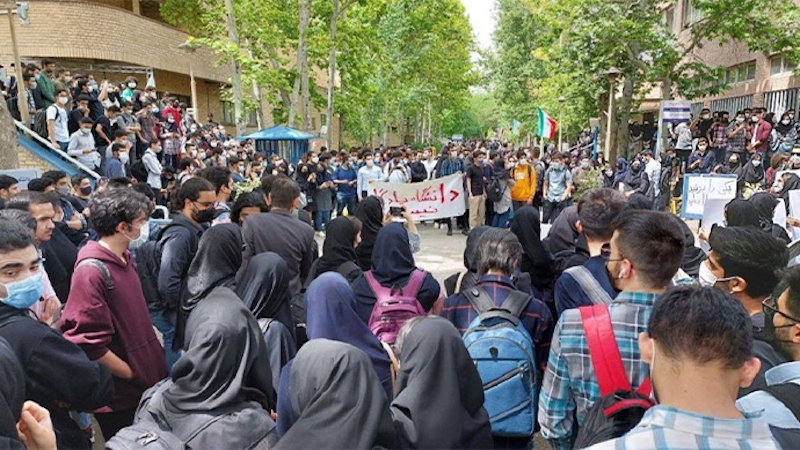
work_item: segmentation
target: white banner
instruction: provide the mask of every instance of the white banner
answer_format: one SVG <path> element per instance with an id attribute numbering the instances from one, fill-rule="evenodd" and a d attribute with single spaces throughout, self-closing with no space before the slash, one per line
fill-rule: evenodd
<path id="1" fill-rule="evenodd" d="M 463 215 L 466 209 L 466 204 L 462 176 L 457 174 L 447 177 L 415 183 L 399 184 L 383 182 L 369 182 L 369 195 L 374 195 L 382 199 L 385 207 L 394 207 L 407 205 L 415 221 L 429 220 L 455 217 Z"/>

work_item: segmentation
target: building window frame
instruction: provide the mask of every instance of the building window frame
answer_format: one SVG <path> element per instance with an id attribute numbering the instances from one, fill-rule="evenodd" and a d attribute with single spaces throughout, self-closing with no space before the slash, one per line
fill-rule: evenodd
<path id="1" fill-rule="evenodd" d="M 725 70 L 724 84 L 733 85 L 752 82 L 756 80 L 757 67 L 755 59 L 747 62 L 729 67 Z"/>
<path id="2" fill-rule="evenodd" d="M 224 100 L 220 100 L 220 123 L 224 125 L 235 125 L 235 111 L 233 102 Z M 251 111 L 248 117 L 247 127 L 257 127 L 257 122 L 256 111 Z"/>
<path id="3" fill-rule="evenodd" d="M 702 12 L 698 9 L 694 7 L 692 0 L 686 0 L 684 4 L 683 15 L 683 28 L 687 29 L 700 21 L 704 19 Z"/>
<path id="4" fill-rule="evenodd" d="M 777 77 L 789 75 L 793 74 L 798 68 L 798 66 L 792 67 L 785 57 L 781 54 L 777 54 L 769 58 L 770 70 L 770 77 Z"/>

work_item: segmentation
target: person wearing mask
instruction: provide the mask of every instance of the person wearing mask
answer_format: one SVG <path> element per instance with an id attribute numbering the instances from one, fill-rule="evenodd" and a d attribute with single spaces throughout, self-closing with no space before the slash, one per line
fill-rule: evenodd
<path id="1" fill-rule="evenodd" d="M 774 129 L 777 135 L 775 140 L 775 144 L 772 149 L 773 152 L 790 152 L 794 149 L 798 136 L 798 131 L 795 123 L 793 122 L 788 113 L 784 113 L 781 117 L 780 122 L 775 125 Z"/>
<path id="2" fill-rule="evenodd" d="M 672 133 L 673 138 L 676 142 L 675 144 L 676 154 L 678 158 L 682 163 L 686 162 L 692 152 L 693 140 L 693 134 L 688 123 L 684 122 L 680 122 L 674 129 Z"/>
<path id="3" fill-rule="evenodd" d="M 435 148 L 426 148 L 423 152 L 421 161 L 425 167 L 427 175 L 426 179 L 433 179 L 435 176 L 435 169 L 438 163 L 439 158 L 434 156 Z"/>
<path id="4" fill-rule="evenodd" d="M 68 114 L 68 130 L 71 135 L 77 131 L 81 127 L 80 123 L 81 119 L 85 118 L 89 119 L 89 124 L 93 123 L 90 114 L 89 102 L 90 100 L 89 96 L 82 94 L 77 97 L 76 105 Z M 90 131 L 91 133 L 91 126 Z"/>
<path id="5" fill-rule="evenodd" d="M 370 270 L 372 263 L 372 257 L 378 233 L 385 223 L 387 219 L 383 211 L 383 204 L 380 198 L 375 196 L 369 196 L 361 201 L 356 210 L 355 216 L 362 222 L 361 244 L 356 248 L 357 262 L 362 270 Z"/>
<path id="6" fill-rule="evenodd" d="M 772 123 L 764 119 L 766 112 L 765 108 L 757 108 L 751 117 L 752 127 L 749 134 L 749 141 L 746 148 L 750 154 L 759 153 L 764 158 L 770 149 L 770 138 L 773 127 Z"/>
<path id="7" fill-rule="evenodd" d="M 762 156 L 759 154 L 753 154 L 749 162 L 748 162 L 739 170 L 737 183 L 739 184 L 742 198 L 746 199 L 750 198 L 755 193 L 760 191 L 765 179 L 765 173 L 762 161 Z M 732 154 L 730 158 L 738 157 L 738 154 Z"/>
<path id="8" fill-rule="evenodd" d="M 698 141 L 697 150 L 690 155 L 687 164 L 687 172 L 707 174 L 710 173 L 713 168 L 716 164 L 714 153 L 708 151 L 709 148 L 707 138 L 701 137 Z"/>
<path id="9" fill-rule="evenodd" d="M 553 280 L 553 269 L 552 258 L 541 241 L 541 235 L 538 209 L 527 206 L 517 211 L 509 229 L 517 238 L 522 245 L 523 252 L 519 264 L 519 271 L 529 275 L 533 289 L 530 293 L 541 299 L 545 290 L 551 287 Z"/>
<path id="10" fill-rule="evenodd" d="M 123 102 L 132 102 L 134 99 L 134 90 L 137 86 L 137 81 L 135 77 L 130 76 L 126 78 L 126 79 L 123 85 L 125 89 L 121 93 L 121 98 Z"/>
<path id="11" fill-rule="evenodd" d="M 162 181 L 161 179 L 163 168 L 159 161 L 158 154 L 162 151 L 161 141 L 157 138 L 153 137 L 150 141 L 149 146 L 142 157 L 142 161 L 147 171 L 147 179 L 146 181 L 153 191 L 156 198 L 156 203 L 161 205 L 162 193 Z"/>
<path id="12" fill-rule="evenodd" d="M 278 176 L 272 183 L 268 197 L 267 203 L 271 208 L 269 212 L 249 216 L 244 222 L 242 229 L 245 244 L 244 261 L 240 275 L 252 257 L 262 252 L 273 252 L 283 257 L 289 267 L 290 293 L 294 295 L 300 292 L 303 280 L 307 278 L 313 260 L 314 248 L 314 231 L 311 226 L 293 217 L 293 213 L 299 204 L 300 190 L 296 182 L 284 176 Z"/>
<path id="13" fill-rule="evenodd" d="M 543 217 L 542 222 L 548 224 L 553 224 L 563 210 L 569 206 L 573 184 L 572 177 L 568 168 L 567 163 L 569 156 L 563 153 L 558 153 L 554 155 L 552 164 L 546 171 L 544 176 L 543 193 Z"/>
<path id="14" fill-rule="evenodd" d="M 95 141 L 100 146 L 112 145 L 112 139 L 115 139 L 116 132 L 119 130 L 118 121 L 118 117 L 120 113 L 119 107 L 112 105 L 106 109 L 104 114 L 93 122 L 93 126 Z"/>
<path id="15" fill-rule="evenodd" d="M 318 159 L 318 163 L 314 163 L 316 168 L 314 169 L 315 177 L 315 192 L 313 196 L 313 201 L 315 209 L 315 228 L 320 236 L 324 235 L 324 231 L 327 224 L 330 220 L 331 213 L 333 209 L 333 201 L 334 195 L 333 190 L 334 184 L 329 167 L 330 160 L 331 158 L 329 154 L 324 154 Z"/>
<path id="16" fill-rule="evenodd" d="M 285 261 L 277 254 L 270 252 L 265 252 L 253 257 L 248 264 L 242 276 L 236 284 L 236 294 L 259 322 L 262 330 L 267 347 L 272 375 L 273 386 L 278 386 L 281 369 L 296 355 L 297 349 L 294 322 L 291 309 L 291 298 L 288 288 L 289 284 L 288 267 Z"/>
<path id="17" fill-rule="evenodd" d="M 116 178 L 122 178 L 126 176 L 125 161 L 129 160 L 128 149 L 128 144 L 116 142 L 111 145 L 111 157 L 106 160 L 104 177 L 111 179 Z"/>
<path id="18" fill-rule="evenodd" d="M 603 254 L 603 247 L 608 245 L 613 235 L 615 221 L 628 210 L 627 200 L 617 191 L 608 189 L 595 189 L 585 192 L 578 203 L 579 221 L 575 224 L 579 231 L 586 239 L 590 257 L 583 265 L 567 268 L 555 283 L 554 295 L 556 310 L 559 316 L 566 310 L 583 306 L 602 303 L 609 304 L 617 295 L 606 269 L 606 259 Z"/>
<path id="19" fill-rule="evenodd" d="M 723 161 L 727 159 L 728 155 L 728 134 L 727 130 L 729 125 L 729 113 L 726 111 L 720 111 L 717 116 L 706 135 L 712 151 L 715 155 L 717 161 Z"/>
<path id="20" fill-rule="evenodd" d="M 617 347 L 624 350 L 622 362 L 632 388 L 637 389 L 649 374 L 646 363 L 642 361 L 637 343 L 640 333 L 647 331 L 647 320 L 657 299 L 667 288 L 680 266 L 684 255 L 684 240 L 677 218 L 667 213 L 643 211 L 632 211 L 620 216 L 610 242 L 610 249 L 606 265 L 614 288 L 620 293 L 608 306 Z M 538 419 L 543 437 L 556 448 L 570 448 L 575 428 L 582 426 L 588 410 L 601 398 L 599 388 L 592 364 L 580 310 L 572 309 L 563 312 L 556 327 L 539 400 Z"/>
<path id="21" fill-rule="evenodd" d="M 216 197 L 216 201 L 214 207 L 216 211 L 214 220 L 212 222 L 212 226 L 224 223 L 231 223 L 230 214 L 231 208 L 228 203 L 234 192 L 234 185 L 230 171 L 226 168 L 220 167 L 209 167 L 200 172 L 200 177 L 208 180 L 215 187 Z"/>
<path id="22" fill-rule="evenodd" d="M 447 320 L 434 316 L 427 316 L 408 320 L 401 330 L 395 349 L 399 366 L 395 386 L 395 395 L 391 405 L 391 413 L 398 430 L 404 448 L 432 448 L 486 449 L 494 446 L 487 412 L 483 406 L 484 400 L 481 378 L 458 332 Z M 440 383 L 441 379 L 451 380 L 449 383 Z"/>
<path id="23" fill-rule="evenodd" d="M 34 235 L 19 221 L 3 217 L 0 221 L 0 264 L 4 269 L 0 275 L 0 282 L 4 287 L 5 296 L 0 301 L 0 337 L 5 340 L 24 371 L 21 388 L 15 393 L 21 400 L 28 399 L 42 405 L 50 411 L 53 427 L 58 433 L 58 444 L 60 448 L 90 449 L 91 445 L 87 436 L 70 417 L 69 410 L 90 411 L 108 404 L 112 399 L 114 389 L 109 371 L 99 363 L 91 361 L 79 347 L 65 339 L 47 325 L 31 317 L 29 311 L 44 293 L 43 270 Z M 12 379 L 4 378 L 3 386 L 11 386 Z M 4 362 L 3 371 L 10 369 Z"/>
<path id="24" fill-rule="evenodd" d="M 75 194 L 69 199 L 76 211 L 83 214 L 87 207 L 90 196 L 93 191 L 89 177 L 86 174 L 80 173 L 71 177 L 71 183 Z"/>
<path id="25" fill-rule="evenodd" d="M 654 199 L 659 197 L 661 193 L 661 177 L 662 167 L 660 161 L 654 158 L 651 151 L 648 150 L 643 153 L 643 160 L 645 164 L 645 173 L 650 183 L 650 186 L 646 195 L 650 198 Z"/>
<path id="26" fill-rule="evenodd" d="M 787 361 L 766 371 L 766 388 L 751 393 L 737 400 L 736 406 L 743 414 L 759 416 L 769 424 L 774 436 L 784 448 L 797 448 L 800 444 L 800 420 L 789 407 L 796 397 L 800 380 L 800 327 L 800 305 L 800 268 L 795 266 L 783 272 L 781 292 L 778 296 L 765 298 L 763 306 L 766 320 L 765 337 Z"/>
<path id="27" fill-rule="evenodd" d="M 157 237 L 157 247 L 160 251 L 160 269 L 157 282 L 157 287 L 160 299 L 148 299 L 151 322 L 162 335 L 163 345 L 168 369 L 172 368 L 179 356 L 179 345 L 175 345 L 176 339 L 176 314 L 181 301 L 187 294 L 187 276 L 191 263 L 195 256 L 205 226 L 212 221 L 216 212 L 214 206 L 216 198 L 214 186 L 204 178 L 192 178 L 182 185 L 173 198 L 173 209 L 179 212 L 173 219 L 171 224 L 162 230 Z"/>
<path id="28" fill-rule="evenodd" d="M 382 171 L 379 166 L 376 165 L 373 157 L 369 150 L 365 150 L 364 155 L 363 153 L 364 166 L 358 169 L 358 178 L 357 187 L 360 201 L 362 201 L 369 196 L 369 185 L 371 181 L 383 181 L 383 176 Z"/>
<path id="29" fill-rule="evenodd" d="M 449 153 L 443 152 L 442 159 L 437 178 L 441 178 L 457 174 L 462 175 L 465 169 L 463 160 L 458 157 L 458 152 L 454 149 L 450 149 Z M 444 221 L 447 225 L 447 235 L 452 236 L 452 222 L 453 218 L 444 219 Z M 469 230 L 463 228 L 462 234 L 467 235 L 469 234 Z"/>
<path id="30" fill-rule="evenodd" d="M 387 162 L 384 168 L 384 176 L 389 183 L 400 184 L 408 183 L 410 180 L 410 171 L 407 164 L 403 160 L 403 152 L 396 150 L 391 153 L 390 158 Z"/>
<path id="31" fill-rule="evenodd" d="M 759 361 L 751 355 L 752 335 L 747 326 L 747 312 L 724 292 L 703 287 L 678 287 L 661 296 L 655 304 L 645 332 L 638 338 L 638 347 L 644 364 L 648 365 L 651 382 L 659 404 L 647 410 L 638 425 L 622 437 L 588 447 L 593 450 L 632 448 L 645 450 L 666 449 L 743 448 L 775 449 L 780 448 L 771 433 L 769 423 L 762 418 L 752 418 L 736 409 L 735 399 L 737 390 L 749 384 L 758 372 Z"/>
<path id="32" fill-rule="evenodd" d="M 354 216 L 350 217 L 340 216 L 330 221 L 323 246 L 322 256 L 312 264 L 307 284 L 320 275 L 327 272 L 335 272 L 341 274 L 350 284 L 363 273 L 357 262 L 356 248 L 361 243 L 362 222 Z"/>
<path id="33" fill-rule="evenodd" d="M 79 122 L 80 128 L 70 136 L 66 151 L 70 156 L 74 157 L 80 162 L 85 165 L 90 169 L 95 170 L 99 169 L 102 161 L 101 155 L 96 150 L 96 146 L 94 138 L 92 134 L 92 121 L 87 117 L 82 117 Z"/>
<path id="34" fill-rule="evenodd" d="M 333 182 L 337 187 L 337 217 L 343 214 L 345 207 L 347 207 L 348 215 L 354 215 L 358 198 L 357 189 L 358 178 L 357 169 L 351 165 L 349 158 L 345 155 L 342 160 L 342 164 L 334 170 L 332 178 Z"/>
<path id="35" fill-rule="evenodd" d="M 40 72 L 37 68 L 35 77 L 38 85 L 38 89 L 41 94 L 42 99 L 44 103 L 43 107 L 48 107 L 56 102 L 56 94 L 53 82 L 55 75 L 56 66 L 55 61 L 49 58 L 44 58 L 42 61 L 42 69 Z"/>
<path id="36" fill-rule="evenodd" d="M 56 102 L 46 108 L 46 115 L 48 134 L 48 138 L 53 148 L 66 151 L 69 145 L 70 137 L 68 126 L 68 113 L 66 107 L 70 100 L 67 90 L 63 89 L 56 92 Z"/>
<path id="37" fill-rule="evenodd" d="M 121 113 L 118 118 L 118 123 L 119 129 L 125 131 L 127 140 L 130 142 L 132 151 L 134 152 L 134 161 L 137 161 L 140 155 L 136 154 L 137 146 L 137 134 L 140 133 L 141 129 L 136 117 L 134 116 L 133 107 L 133 103 L 129 101 L 126 101 L 122 104 Z"/>
<path id="38" fill-rule="evenodd" d="M 94 228 L 100 237 L 98 242 L 91 241 L 79 252 L 69 298 L 65 306 L 61 320 L 61 330 L 65 338 L 81 347 L 89 358 L 99 362 L 110 371 L 114 379 L 114 400 L 94 414 L 107 441 L 121 429 L 131 424 L 142 393 L 166 376 L 167 372 L 163 351 L 149 320 L 148 311 L 131 253 L 128 249 L 130 242 L 137 239 L 150 214 L 147 198 L 127 188 L 105 190 L 93 196 L 89 204 Z"/>
<path id="39" fill-rule="evenodd" d="M 176 167 L 181 151 L 181 140 L 182 134 L 178 122 L 175 116 L 176 112 L 174 109 L 165 109 L 161 111 L 162 124 L 159 137 L 162 141 L 163 145 L 164 163 L 167 166 Z"/>
<path id="40" fill-rule="evenodd" d="M 646 196 L 651 187 L 651 181 L 649 178 L 642 161 L 637 158 L 632 161 L 628 172 L 623 182 L 625 189 L 625 195 L 628 199 L 637 194 Z"/>
<path id="41" fill-rule="evenodd" d="M 744 111 L 738 111 L 736 114 L 735 119 L 727 126 L 726 133 L 728 141 L 728 157 L 732 154 L 739 154 L 740 160 L 744 161 L 747 147 L 747 140 L 749 133 L 749 124 L 746 119 Z"/>
<path id="42" fill-rule="evenodd" d="M 472 156 L 472 165 L 467 168 L 466 173 L 467 192 L 469 201 L 468 207 L 469 213 L 469 228 L 471 229 L 484 224 L 486 212 L 486 185 L 488 182 L 485 169 L 486 159 L 486 154 L 481 150 L 476 150 Z"/>
<path id="43" fill-rule="evenodd" d="M 511 190 L 511 194 L 514 212 L 525 206 L 531 206 L 537 191 L 537 172 L 529 162 L 527 154 L 523 151 L 518 151 L 515 158 L 508 158 L 513 165 L 511 172 L 511 177 L 515 183 Z"/>
<path id="44" fill-rule="evenodd" d="M 784 362 L 784 358 L 775 350 L 765 335 L 765 316 L 762 304 L 778 285 L 778 272 L 788 264 L 789 257 L 787 247 L 769 234 L 756 227 L 724 227 L 714 226 L 711 231 L 709 241 L 711 250 L 706 261 L 701 265 L 698 279 L 701 285 L 713 286 L 730 293 L 743 305 L 749 316 L 754 341 L 753 353 L 761 362 L 761 368 L 751 387 L 741 390 L 740 396 L 766 386 L 764 375 L 767 370 Z"/>
<path id="45" fill-rule="evenodd" d="M 400 443 L 389 409 L 390 402 L 367 354 L 352 345 L 327 339 L 313 339 L 301 348 L 296 357 L 283 369 L 278 390 L 277 424 L 280 440 L 274 449 L 296 449 L 331 448 L 341 449 L 400 448 Z"/>

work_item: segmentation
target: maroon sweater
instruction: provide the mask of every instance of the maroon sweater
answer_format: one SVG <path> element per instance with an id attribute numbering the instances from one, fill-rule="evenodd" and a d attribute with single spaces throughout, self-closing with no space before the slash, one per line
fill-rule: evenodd
<path id="1" fill-rule="evenodd" d="M 157 338 L 151 324 L 148 311 L 131 253 L 126 250 L 125 254 L 126 264 L 110 251 L 96 242 L 89 242 L 78 254 L 76 265 L 85 259 L 97 259 L 103 262 L 110 272 L 114 287 L 109 292 L 99 269 L 89 264 L 74 271 L 70 294 L 62 315 L 61 329 L 65 338 L 81 347 L 91 360 L 98 360 L 110 350 L 128 364 L 136 375 L 133 380 L 125 380 L 114 377 L 115 393 L 114 400 L 109 406 L 96 412 L 120 411 L 136 407 L 144 390 L 166 377 L 167 373 L 164 351 Z"/>

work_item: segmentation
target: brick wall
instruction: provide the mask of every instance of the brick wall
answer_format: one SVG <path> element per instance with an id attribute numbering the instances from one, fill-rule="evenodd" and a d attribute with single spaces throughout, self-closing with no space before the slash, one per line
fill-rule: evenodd
<path id="1" fill-rule="evenodd" d="M 18 145 L 19 169 L 38 169 L 40 173 L 43 173 L 50 170 L 55 170 L 55 167 L 54 167 L 45 161 L 39 158 L 34 154 L 23 148 Z"/>

